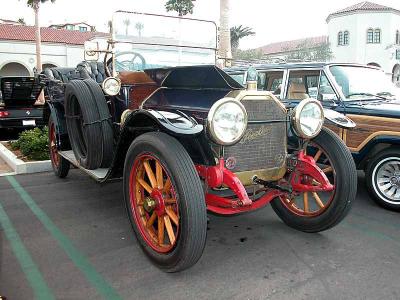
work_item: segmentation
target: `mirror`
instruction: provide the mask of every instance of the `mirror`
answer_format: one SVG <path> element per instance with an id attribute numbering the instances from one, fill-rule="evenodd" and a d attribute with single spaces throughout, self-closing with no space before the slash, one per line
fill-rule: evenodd
<path id="1" fill-rule="evenodd" d="M 87 41 L 84 44 L 84 59 L 87 61 L 98 61 L 99 57 L 99 42 Z"/>

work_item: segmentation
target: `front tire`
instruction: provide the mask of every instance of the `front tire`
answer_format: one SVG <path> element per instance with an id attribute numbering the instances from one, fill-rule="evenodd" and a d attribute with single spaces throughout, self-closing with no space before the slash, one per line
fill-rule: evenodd
<path id="1" fill-rule="evenodd" d="M 166 134 L 158 132 L 144 134 L 135 139 L 130 146 L 125 160 L 123 182 L 124 180 L 124 196 L 129 218 L 139 243 L 145 253 L 155 265 L 167 272 L 177 272 L 188 268 L 195 264 L 201 256 L 205 245 L 206 238 L 207 218 L 205 200 L 200 180 L 193 163 L 187 152 L 177 140 Z"/>
<path id="2" fill-rule="evenodd" d="M 318 232 L 326 230 L 336 225 L 347 215 L 356 196 L 357 188 L 357 176 L 355 164 L 350 152 L 337 135 L 327 128 L 323 128 L 320 134 L 311 141 L 310 145 L 307 149 L 307 155 L 313 156 L 317 164 L 326 175 L 335 188 L 332 192 L 326 192 L 310 193 L 312 192 L 299 193 L 292 198 L 282 197 L 274 199 L 271 203 L 274 210 L 281 219 L 289 226 L 298 230 L 306 232 Z"/>
<path id="3" fill-rule="evenodd" d="M 398 211 L 400 210 L 400 155 L 399 153 L 400 149 L 392 149 L 387 149 L 376 155 L 371 159 L 367 166 L 365 179 L 368 190 L 373 197 L 373 200 L 379 205 L 387 209 Z"/>

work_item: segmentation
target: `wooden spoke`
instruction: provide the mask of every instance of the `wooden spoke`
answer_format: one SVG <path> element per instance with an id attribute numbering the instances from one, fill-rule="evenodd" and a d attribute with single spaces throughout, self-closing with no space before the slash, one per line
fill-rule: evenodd
<path id="1" fill-rule="evenodd" d="M 304 212 L 307 213 L 309 212 L 308 194 L 308 192 L 304 192 L 303 196 Z"/>
<path id="2" fill-rule="evenodd" d="M 150 194 L 151 194 L 153 189 L 143 180 L 144 179 L 139 178 L 137 180 L 140 185 Z"/>
<path id="3" fill-rule="evenodd" d="M 156 173 L 157 187 L 158 189 L 162 189 L 163 187 L 163 171 L 162 167 L 160 163 L 156 161 Z"/>
<path id="4" fill-rule="evenodd" d="M 165 183 L 163 190 L 165 192 L 169 192 L 169 191 L 171 187 L 171 181 L 169 177 Z"/>
<path id="5" fill-rule="evenodd" d="M 164 219 L 161 215 L 159 218 L 158 216 L 158 242 L 160 246 L 164 244 Z"/>
<path id="6" fill-rule="evenodd" d="M 148 228 L 152 226 L 153 225 L 155 220 L 157 216 L 156 212 L 153 212 L 153 214 L 151 216 L 148 220 L 146 225 Z"/>
<path id="7" fill-rule="evenodd" d="M 147 175 L 151 184 L 152 188 L 156 188 L 157 186 L 157 182 L 154 174 L 152 170 L 148 161 L 144 161 L 143 164 L 145 168 L 146 172 Z"/>
<path id="8" fill-rule="evenodd" d="M 174 244 L 175 240 L 175 236 L 170 219 L 168 215 L 164 215 L 164 219 L 165 225 L 170 242 L 171 245 Z"/>
<path id="9" fill-rule="evenodd" d="M 321 151 L 320 148 L 314 157 L 314 160 L 317 162 L 320 157 L 322 153 L 322 149 Z"/>
<path id="10" fill-rule="evenodd" d="M 166 199 L 164 200 L 165 204 L 176 204 L 176 199 L 172 198 L 168 199 Z"/>
<path id="11" fill-rule="evenodd" d="M 175 213 L 171 207 L 166 207 L 166 212 L 167 214 L 170 218 L 174 224 L 178 226 L 179 222 L 179 218 L 178 217 Z"/>
<path id="12" fill-rule="evenodd" d="M 314 192 L 312 193 L 313 197 L 318 205 L 322 208 L 326 207 L 325 206 L 320 198 L 316 192 Z"/>
<path id="13" fill-rule="evenodd" d="M 324 173 L 331 173 L 333 170 L 334 169 L 330 166 L 322 170 Z"/>

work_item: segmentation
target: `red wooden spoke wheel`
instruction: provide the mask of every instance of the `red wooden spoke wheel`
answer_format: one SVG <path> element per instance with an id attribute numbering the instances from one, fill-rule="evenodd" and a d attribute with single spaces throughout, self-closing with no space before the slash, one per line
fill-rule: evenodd
<path id="1" fill-rule="evenodd" d="M 70 168 L 70 163 L 64 158 L 59 154 L 57 146 L 57 138 L 56 127 L 52 117 L 50 117 L 49 122 L 48 129 L 49 127 L 48 135 L 49 143 L 48 143 L 50 159 L 51 159 L 52 165 L 53 170 L 56 176 L 63 178 L 67 176 Z"/>
<path id="2" fill-rule="evenodd" d="M 331 228 L 340 222 L 348 213 L 355 198 L 357 189 L 357 173 L 353 158 L 349 150 L 336 134 L 327 128 L 323 128 L 319 135 L 310 142 L 307 150 L 307 154 L 313 157 L 320 169 L 324 172 L 334 189 L 330 191 L 322 192 L 311 192 L 293 193 L 293 195 L 286 197 L 278 197 L 271 202 L 272 207 L 277 214 L 287 225 L 301 231 L 308 232 L 319 232 Z M 302 175 L 300 179 L 300 183 L 306 185 L 316 185 L 321 187 L 320 183 L 306 175 Z M 287 178 L 291 175 L 287 173 Z"/>
<path id="3" fill-rule="evenodd" d="M 184 147 L 174 138 L 162 132 L 149 132 L 141 135 L 134 140 L 127 151 L 124 167 L 124 197 L 129 218 L 137 240 L 144 252 L 155 265 L 167 272 L 174 272 L 181 271 L 193 265 L 200 259 L 205 245 L 207 228 L 207 215 L 203 187 L 192 160 Z"/>
<path id="4" fill-rule="evenodd" d="M 291 197 L 280 196 L 280 199 L 287 208 L 295 214 L 304 217 L 314 217 L 323 213 L 329 206 L 334 198 L 335 193 L 335 189 L 331 191 L 294 193 Z M 319 167 L 326 175 L 333 186 L 335 186 L 336 176 L 336 172 L 330 158 L 325 151 L 321 147 L 314 143 L 310 143 L 307 150 L 309 155 L 313 157 Z M 302 183 L 312 185 L 317 185 L 319 184 L 312 179 L 304 175 L 301 179 Z"/>
<path id="5" fill-rule="evenodd" d="M 130 174 L 130 201 L 133 217 L 144 239 L 151 248 L 160 253 L 165 253 L 171 251 L 175 245 L 179 234 L 179 209 L 175 189 L 171 183 L 171 179 L 159 159 L 150 154 L 139 155 L 136 160 Z"/>
<path id="6" fill-rule="evenodd" d="M 53 122 L 50 123 L 49 132 L 49 138 L 50 156 L 51 160 L 55 167 L 59 167 L 60 161 L 60 157 L 58 153 L 56 142 L 56 135 L 55 126 Z"/>

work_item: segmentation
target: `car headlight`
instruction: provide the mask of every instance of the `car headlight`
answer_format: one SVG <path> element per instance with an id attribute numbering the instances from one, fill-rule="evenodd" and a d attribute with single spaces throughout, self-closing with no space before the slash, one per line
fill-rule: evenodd
<path id="1" fill-rule="evenodd" d="M 317 100 L 311 99 L 305 99 L 300 102 L 295 109 L 292 119 L 292 123 L 295 133 L 302 138 L 309 139 L 313 138 L 318 135 L 322 128 L 324 121 L 324 116 L 323 109 L 321 105 Z"/>
<path id="2" fill-rule="evenodd" d="M 109 77 L 105 79 L 102 84 L 102 87 L 105 93 L 110 96 L 114 96 L 118 94 L 119 94 L 120 88 L 121 88 L 121 84 L 120 80 L 114 77 Z"/>
<path id="3" fill-rule="evenodd" d="M 247 114 L 246 110 L 242 104 L 232 98 L 224 98 L 217 101 L 211 108 L 208 114 L 208 129 L 211 137 L 217 144 L 226 145 L 232 145 L 238 142 L 242 138 L 247 126 Z"/>

